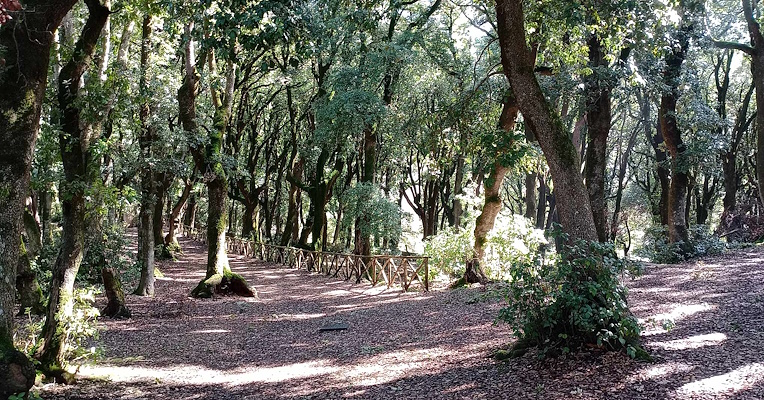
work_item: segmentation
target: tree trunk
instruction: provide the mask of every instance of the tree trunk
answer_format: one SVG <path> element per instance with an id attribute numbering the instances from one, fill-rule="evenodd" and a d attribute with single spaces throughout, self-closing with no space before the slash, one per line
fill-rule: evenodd
<path id="1" fill-rule="evenodd" d="M 504 71 L 518 100 L 520 110 L 528 126 L 535 134 L 549 166 L 553 181 L 559 216 L 563 229 L 571 243 L 580 240 L 594 241 L 598 239 L 587 191 L 581 178 L 579 154 L 559 116 L 548 102 L 539 85 L 534 72 L 534 59 L 532 51 L 527 47 L 522 1 L 518 0 L 498 0 L 496 4 L 498 34 Z"/>
<path id="2" fill-rule="evenodd" d="M 194 225 L 196 213 L 196 193 L 191 193 L 186 210 L 184 214 L 184 223 L 186 226 L 193 227 Z"/>
<path id="3" fill-rule="evenodd" d="M 43 295 L 37 279 L 37 276 L 30 263 L 38 257 L 42 248 L 42 235 L 38 224 L 33 215 L 26 209 L 23 216 L 24 222 L 25 239 L 22 242 L 21 254 L 16 283 L 16 288 L 19 294 L 21 304 L 19 314 L 24 314 L 27 310 L 34 315 L 43 315 L 45 311 Z"/>
<path id="4" fill-rule="evenodd" d="M 653 210 L 654 217 L 658 217 L 659 221 L 662 226 L 668 225 L 668 204 L 670 181 L 670 173 L 666 166 L 667 155 L 663 145 L 664 139 L 660 123 L 656 124 L 656 128 L 655 135 L 652 134 L 653 124 L 652 126 L 651 107 L 650 100 L 647 94 L 637 89 L 636 94 L 640 109 L 640 113 L 643 124 L 645 137 L 655 153 L 656 163 L 656 171 L 660 187 L 658 207 L 658 210 Z M 655 204 L 651 200 L 650 204 Z"/>
<path id="5" fill-rule="evenodd" d="M 147 72 L 150 64 L 152 25 L 152 16 L 148 14 L 143 18 L 142 29 L 140 90 L 145 100 L 140 106 L 139 115 L 141 126 L 139 142 L 141 161 L 141 199 L 139 215 L 138 246 L 138 259 L 141 269 L 140 280 L 133 294 L 141 296 L 153 296 L 155 279 L 155 251 L 156 239 L 154 231 L 157 185 L 156 174 L 151 167 L 152 149 L 153 143 L 156 138 L 157 132 L 155 125 L 151 122 L 153 111 L 150 101 Z"/>
<path id="6" fill-rule="evenodd" d="M 300 190 L 295 183 L 290 183 L 287 215 L 280 243 L 281 246 L 287 246 L 293 239 L 293 235 L 297 230 L 299 226 L 298 221 L 298 209 Z M 303 173 L 303 159 L 296 160 L 298 161 L 293 162 L 291 174 L 294 177 L 301 177 Z"/>
<path id="7" fill-rule="evenodd" d="M 35 374 L 34 367 L 24 354 L 16 350 L 13 344 L 13 319 L 15 304 L 15 281 L 17 265 L 20 255 L 24 201 L 28 195 L 32 155 L 39 128 L 40 115 L 48 77 L 48 68 L 54 32 L 77 0 L 53 1 L 40 1 L 31 0 L 23 2 L 27 8 L 36 12 L 12 12 L 13 19 L 0 26 L 0 46 L 3 50 L 4 67 L 0 69 L 0 124 L 0 181 L 0 263 L 0 399 L 15 393 L 27 391 L 34 383 Z"/>
<path id="8" fill-rule="evenodd" d="M 474 233 L 473 258 L 467 262 L 464 279 L 468 283 L 484 283 L 488 280 L 481 265 L 483 260 L 485 244 L 488 234 L 493 228 L 496 216 L 501 212 L 502 204 L 500 193 L 504 178 L 510 167 L 501 161 L 501 153 L 512 150 L 501 150 L 490 170 L 488 178 L 484 182 L 484 205 L 481 213 L 477 218 Z M 515 95 L 511 95 L 505 100 L 499 122 L 499 128 L 508 133 L 513 131 L 519 110 Z"/>
<path id="9" fill-rule="evenodd" d="M 183 191 L 172 210 L 168 222 L 168 234 L 165 236 L 164 241 L 165 247 L 172 247 L 175 249 L 180 249 L 176 236 L 176 228 L 179 222 L 179 218 L 181 211 L 186 204 L 191 193 L 195 182 L 194 182 L 193 178 L 187 181 Z"/>
<path id="10" fill-rule="evenodd" d="M 131 317 L 131 313 L 126 305 L 124 292 L 119 277 L 111 267 L 104 267 L 101 271 L 102 279 L 106 296 L 108 300 L 107 306 L 101 311 L 101 315 L 118 319 L 129 318 Z"/>
<path id="11" fill-rule="evenodd" d="M 62 242 L 52 273 L 52 280 L 45 324 L 41 333 L 42 343 L 38 350 L 37 357 L 40 362 L 40 367 L 47 375 L 61 381 L 67 381 L 71 378 L 64 369 L 67 334 L 68 328 L 65 321 L 72 314 L 74 281 L 83 257 L 85 229 L 85 187 L 90 184 L 91 174 L 88 167 L 91 141 L 98 138 L 90 137 L 83 124 L 79 102 L 80 81 L 84 73 L 88 69 L 94 50 L 110 12 L 108 8 L 102 5 L 96 0 L 86 0 L 89 15 L 71 58 L 60 72 L 58 92 L 59 107 L 62 115 L 62 130 L 59 139 L 65 179 L 61 186 L 63 225 Z"/>
<path id="12" fill-rule="evenodd" d="M 607 67 L 605 49 L 598 35 L 593 33 L 587 41 L 589 58 L 589 66 L 594 71 L 585 78 L 587 115 L 586 120 L 588 128 L 586 158 L 584 169 L 584 175 L 592 211 L 598 239 L 601 243 L 607 241 L 607 203 L 605 197 L 605 172 L 607 161 L 607 141 L 611 126 L 611 109 L 610 86 L 606 83 L 608 78 L 600 70 Z"/>
<path id="13" fill-rule="evenodd" d="M 670 243 L 681 243 L 681 251 L 686 254 L 690 254 L 692 249 L 689 240 L 689 234 L 685 217 L 689 180 L 685 156 L 686 147 L 682 140 L 676 116 L 676 106 L 680 94 L 678 90 L 680 79 L 681 69 L 689 44 L 690 25 L 686 22 L 677 33 L 677 39 L 680 45 L 666 55 L 666 64 L 663 74 L 663 83 L 667 89 L 662 95 L 659 115 L 661 130 L 668 152 L 671 158 L 671 179 L 668 200 L 668 230 Z"/>

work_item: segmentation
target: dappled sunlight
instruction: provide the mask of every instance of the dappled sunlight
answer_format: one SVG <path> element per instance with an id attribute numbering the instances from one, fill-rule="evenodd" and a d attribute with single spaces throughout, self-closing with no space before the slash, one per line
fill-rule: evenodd
<path id="1" fill-rule="evenodd" d="M 685 384 L 679 388 L 676 392 L 679 396 L 693 394 L 705 394 L 715 396 L 720 396 L 724 394 L 730 394 L 751 388 L 758 383 L 764 381 L 764 364 L 758 363 L 752 363 L 733 370 L 727 373 L 699 380 Z"/>
<path id="2" fill-rule="evenodd" d="M 663 348 L 665 350 L 679 350 L 694 349 L 707 346 L 714 346 L 719 345 L 727 340 L 727 335 L 718 332 L 709 334 L 691 336 L 691 337 L 667 341 L 651 342 L 649 345 Z"/>
<path id="3" fill-rule="evenodd" d="M 690 372 L 696 368 L 696 367 L 683 363 L 668 362 L 668 363 L 651 366 L 632 376 L 632 380 L 643 379 L 656 379 L 665 377 L 674 374 Z"/>
<path id="4" fill-rule="evenodd" d="M 675 324 L 683 319 L 698 313 L 717 309 L 717 306 L 706 303 L 702 303 L 698 304 L 685 304 L 673 306 L 669 312 L 655 314 L 644 318 L 639 318 L 639 323 L 646 327 L 642 332 L 642 336 L 650 336 L 658 333 L 662 333 L 666 331 L 665 327 L 662 325 L 663 321 L 669 321 L 672 325 Z"/>
<path id="5" fill-rule="evenodd" d="M 191 334 L 201 334 L 220 333 L 227 333 L 231 332 L 229 330 L 219 329 L 212 329 L 208 330 L 199 330 L 188 332 Z"/>
<path id="6" fill-rule="evenodd" d="M 267 383 L 281 382 L 299 378 L 312 377 L 336 372 L 339 368 L 331 365 L 325 360 L 317 360 L 309 362 L 298 363 L 275 367 L 244 367 L 229 371 L 224 371 L 192 365 L 174 365 L 168 368 L 156 367 L 101 365 L 97 366 L 88 365 L 80 367 L 80 375 L 86 378 L 101 379 L 105 378 L 115 382 L 129 382 L 133 381 L 158 380 L 167 383 L 203 385 L 210 384 L 228 384 L 235 385 L 262 382 Z"/>

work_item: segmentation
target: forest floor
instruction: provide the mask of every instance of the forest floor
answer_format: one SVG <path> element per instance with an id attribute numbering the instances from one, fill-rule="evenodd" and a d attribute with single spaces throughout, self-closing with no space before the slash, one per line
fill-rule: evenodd
<path id="1" fill-rule="evenodd" d="M 45 385 L 40 394 L 47 399 L 557 399 L 764 399 L 764 248 L 733 251 L 724 256 L 669 266 L 648 264 L 644 276 L 628 282 L 630 307 L 645 328 L 643 340 L 656 362 L 637 362 L 619 353 L 585 352 L 540 362 L 533 354 L 503 363 L 491 358 L 492 351 L 513 342 L 509 326 L 493 322 L 502 304 L 489 287 L 409 293 L 361 284 L 357 285 L 300 270 L 282 268 L 238 256 L 230 258 L 232 269 L 246 277 L 260 293 L 257 299 L 225 298 L 194 300 L 187 295 L 203 276 L 206 253 L 198 244 L 181 239 L 185 252 L 177 262 L 162 262 L 159 266 L 166 277 L 157 280 L 155 298 L 127 297 L 134 318 L 121 321 L 103 320 L 99 343 L 105 355 L 95 363 L 81 367 L 77 385 Z M 319 327 L 340 321 L 349 324 L 347 331 L 319 332 Z"/>

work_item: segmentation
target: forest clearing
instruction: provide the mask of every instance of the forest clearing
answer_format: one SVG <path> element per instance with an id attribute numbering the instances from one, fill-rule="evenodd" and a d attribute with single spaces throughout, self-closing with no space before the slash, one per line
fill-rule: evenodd
<path id="1" fill-rule="evenodd" d="M 540 362 L 533 354 L 505 362 L 494 360 L 491 353 L 513 341 L 508 325 L 494 320 L 502 301 L 496 287 L 410 292 L 359 284 L 265 263 L 239 256 L 231 260 L 232 270 L 257 283 L 259 299 L 219 298 L 213 301 L 189 299 L 187 294 L 204 273 L 204 249 L 186 240 L 180 240 L 186 252 L 177 263 L 159 263 L 166 276 L 156 282 L 164 295 L 160 298 L 128 297 L 133 319 L 103 322 L 100 344 L 106 352 L 94 364 L 81 367 L 81 381 L 74 385 L 49 385 L 41 388 L 44 399 L 385 399 L 764 399 L 764 368 L 759 351 L 764 347 L 764 271 L 759 267 L 764 261 L 764 250 L 757 248 L 739 251 L 733 255 L 674 265 L 649 265 L 644 276 L 630 282 L 630 308 L 645 325 L 644 344 L 656 360 L 651 363 L 632 360 L 622 354 L 593 350 Z M 319 332 L 320 327 L 340 319 L 350 326 L 345 332 Z"/>
<path id="2" fill-rule="evenodd" d="M 333 398 L 764 399 L 764 250 L 764 6 L 747 0 L 0 0 L 0 400 L 79 399 Z"/>

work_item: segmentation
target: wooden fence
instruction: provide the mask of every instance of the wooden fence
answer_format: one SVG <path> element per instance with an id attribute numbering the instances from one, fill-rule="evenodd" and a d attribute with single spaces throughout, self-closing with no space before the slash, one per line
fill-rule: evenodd
<path id="1" fill-rule="evenodd" d="M 266 244 L 240 238 L 228 236 L 226 240 L 227 252 L 295 268 L 324 274 L 346 280 L 355 279 L 355 283 L 360 283 L 362 279 L 367 279 L 374 285 L 383 282 L 390 288 L 398 282 L 406 292 L 416 281 L 425 291 L 429 291 L 429 258 L 424 256 L 375 255 L 367 256 L 330 252 L 313 251 L 299 248 Z M 182 225 L 178 227 L 179 233 L 192 239 L 207 244 L 206 230 Z"/>

